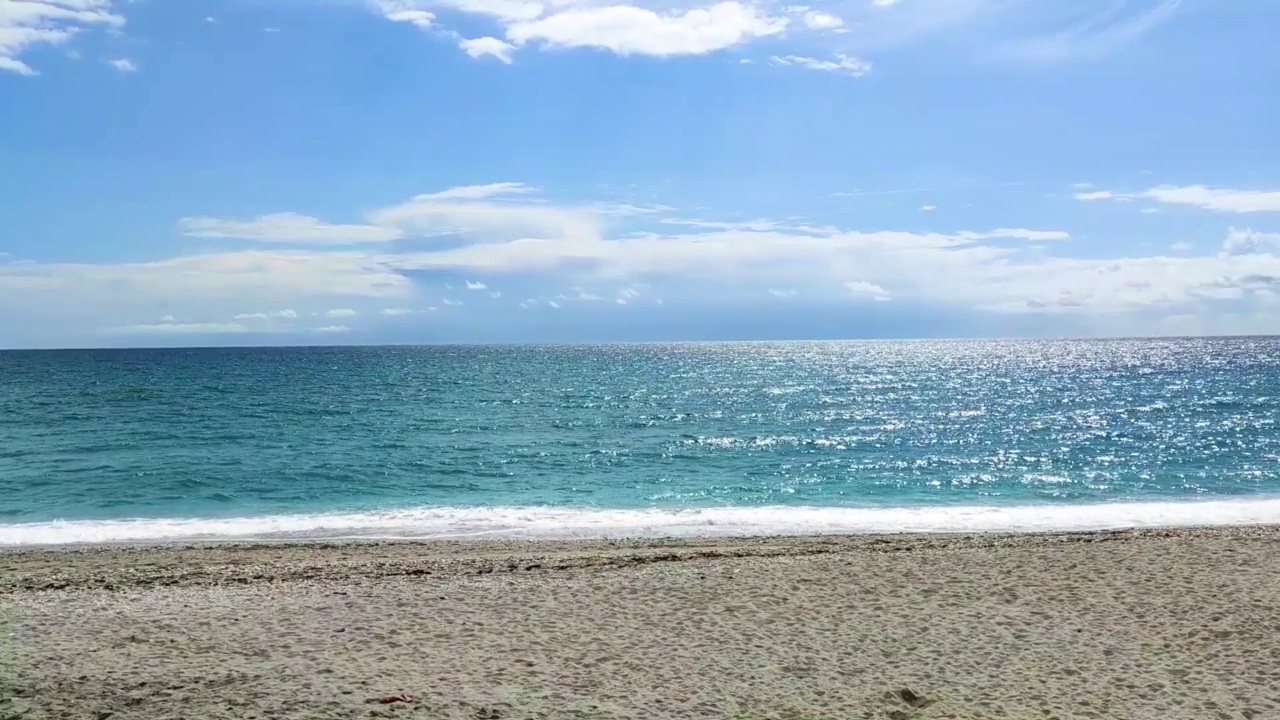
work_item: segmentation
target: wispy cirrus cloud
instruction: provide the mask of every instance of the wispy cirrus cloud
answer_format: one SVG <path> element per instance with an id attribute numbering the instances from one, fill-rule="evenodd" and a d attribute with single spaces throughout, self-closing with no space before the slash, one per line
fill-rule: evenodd
<path id="1" fill-rule="evenodd" d="M 993 53 L 997 58 L 1022 62 L 1054 62 L 1076 59 L 1094 59 L 1102 57 L 1138 40 L 1175 16 L 1181 5 L 1181 0 L 1159 0 L 1154 2 L 1116 2 L 1095 11 L 1090 11 L 1086 2 L 1082 6 L 1082 16 L 1060 29 L 1007 41 L 997 45 Z"/>
<path id="2" fill-rule="evenodd" d="M 498 182 L 478 185 L 457 186 L 433 193 L 419 195 L 414 199 L 419 200 L 446 201 L 451 200 L 481 200 L 500 196 L 523 195 L 536 194 L 536 189 L 519 182 Z"/>
<path id="3" fill-rule="evenodd" d="M 409 200 L 370 211 L 361 224 L 331 223 L 309 215 L 286 211 L 245 219 L 221 218 L 200 216 L 181 218 L 177 224 L 178 233 L 191 237 L 236 239 L 245 241 L 315 245 L 355 245 L 369 243 L 385 243 L 412 238 L 423 239 L 464 236 L 474 241 L 504 241 L 509 239 L 599 238 L 608 225 L 630 218 L 668 214 L 673 209 L 665 206 L 609 202 L 599 202 L 571 205 L 550 203 L 539 196 L 537 189 L 518 182 L 501 182 L 488 184 L 459 186 L 415 196 Z"/>
<path id="4" fill-rule="evenodd" d="M 229 322 L 194 322 L 190 323 L 172 322 L 162 322 L 151 324 L 144 323 L 107 328 L 106 332 L 110 334 L 135 335 L 140 334 L 170 334 L 179 335 L 202 334 L 220 334 L 243 333 L 252 332 L 251 328 L 241 323 Z"/>
<path id="5" fill-rule="evenodd" d="M 182 234 L 194 237 L 217 238 L 229 238 L 286 243 L 312 243 L 345 244 L 392 241 L 402 237 L 403 233 L 397 228 L 373 225 L 329 224 L 307 215 L 290 212 L 282 212 L 245 220 L 224 219 L 208 217 L 186 217 L 178 221 L 178 229 Z"/>
<path id="6" fill-rule="evenodd" d="M 855 57 L 851 57 L 843 54 L 836 54 L 833 58 L 825 60 L 811 57 L 793 55 L 781 56 L 772 56 L 771 61 L 774 65 L 800 67 L 805 69 L 846 74 L 855 77 L 862 77 L 871 72 L 872 67 L 870 63 Z"/>
<path id="7" fill-rule="evenodd" d="M 296 311 L 292 309 L 286 309 L 274 311 L 264 311 L 236 314 L 233 319 L 240 321 L 257 321 L 282 320 L 292 320 L 297 319 L 298 315 Z"/>
<path id="8" fill-rule="evenodd" d="M 1070 239 L 1070 235 L 1067 231 L 1053 230 L 1039 230 L 1023 228 L 998 228 L 992 231 L 982 232 L 961 231 L 957 236 L 970 240 L 1009 239 L 1024 240 L 1033 242 L 1052 241 L 1061 241 Z"/>
<path id="9" fill-rule="evenodd" d="M 596 208 L 563 206 L 523 199 L 535 193 L 534 189 L 519 183 L 506 182 L 483 185 L 457 187 L 438 192 L 419 195 L 406 202 L 376 210 L 368 215 L 368 220 L 380 228 L 392 228 L 403 234 L 429 237 L 466 235 L 478 239 L 503 240 L 513 238 L 599 237 L 603 227 L 602 213 Z"/>

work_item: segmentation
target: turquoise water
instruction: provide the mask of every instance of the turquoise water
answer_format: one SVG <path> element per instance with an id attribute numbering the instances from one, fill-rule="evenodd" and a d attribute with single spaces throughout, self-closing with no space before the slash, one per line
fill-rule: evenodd
<path id="1" fill-rule="evenodd" d="M 1280 491 L 1280 340 L 1267 338 L 1026 342 L 894 342 L 568 346 L 113 350 L 0 353 L 0 544 L 235 536 L 436 535 L 506 532 L 600 534 L 828 529 L 1083 526 L 1123 522 L 1266 520 Z"/>

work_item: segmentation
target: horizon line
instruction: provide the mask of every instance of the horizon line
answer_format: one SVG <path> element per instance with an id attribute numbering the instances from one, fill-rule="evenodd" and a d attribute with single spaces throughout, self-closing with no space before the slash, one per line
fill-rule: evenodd
<path id="1" fill-rule="evenodd" d="M 566 347 L 640 345 L 700 345 L 836 343 L 971 342 L 1041 342 L 1124 341 L 1262 339 L 1280 338 L 1280 334 L 1211 334 L 1207 335 L 1166 335 L 1064 336 L 1048 337 L 1026 336 L 918 337 L 775 339 L 665 340 L 530 341 L 406 342 L 325 344 L 177 345 L 89 346 L 0 347 L 0 353 L 36 352 L 167 350 L 338 349 L 374 348 L 455 347 Z"/>

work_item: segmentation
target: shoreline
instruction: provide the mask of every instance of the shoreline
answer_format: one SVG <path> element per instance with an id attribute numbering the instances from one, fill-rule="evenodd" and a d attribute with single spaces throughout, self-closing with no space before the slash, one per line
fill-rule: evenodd
<path id="1" fill-rule="evenodd" d="M 820 506 L 792 505 L 617 508 L 557 506 L 429 506 L 249 516 L 128 518 L 0 524 L 0 549 L 150 544 L 183 544 L 195 542 L 405 541 L 572 540 L 647 538 L 720 538 L 811 535 L 835 536 L 888 534 L 1051 533 L 1170 528 L 1227 527 L 1280 524 L 1280 496 L 1266 494 L 1253 496 L 1020 505 Z"/>
<path id="2" fill-rule="evenodd" d="M 929 534 L 604 540 L 222 543 L 0 550 L 0 711 L 26 712 L 24 720 L 71 717 L 157 718 L 439 718 L 446 720 L 668 719 L 939 720 L 946 718 L 1130 718 L 1260 720 L 1280 717 L 1280 525 L 1028 534 Z"/>

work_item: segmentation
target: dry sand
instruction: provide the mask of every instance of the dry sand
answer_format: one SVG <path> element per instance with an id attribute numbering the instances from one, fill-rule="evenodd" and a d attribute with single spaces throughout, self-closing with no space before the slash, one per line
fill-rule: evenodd
<path id="1" fill-rule="evenodd" d="M 26 711 L 26 718 L 510 718 L 794 718 L 808 720 L 875 718 L 1106 718 L 1159 719 L 1280 718 L 1280 528 L 1024 536 L 919 536 L 567 543 L 550 542 L 215 546 L 0 553 L 0 719 Z M 367 699 L 403 693 L 414 701 L 368 705 Z"/>

